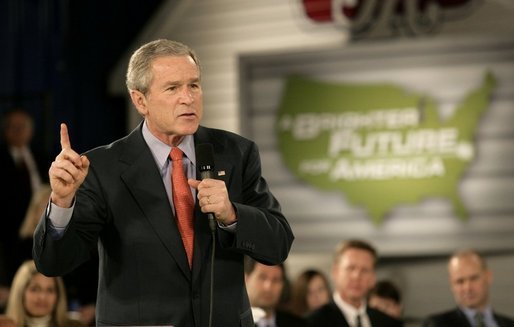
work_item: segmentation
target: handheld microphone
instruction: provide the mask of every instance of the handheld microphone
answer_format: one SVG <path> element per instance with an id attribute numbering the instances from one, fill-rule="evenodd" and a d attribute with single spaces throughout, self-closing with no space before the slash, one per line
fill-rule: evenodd
<path id="1" fill-rule="evenodd" d="M 196 159 L 201 176 L 202 180 L 208 178 L 214 178 L 214 163 L 213 148 L 212 144 L 208 143 L 205 143 L 196 145 Z M 213 213 L 208 213 L 209 226 L 212 232 L 216 230 L 216 222 Z"/>
<path id="2" fill-rule="evenodd" d="M 199 170 L 201 174 L 201 179 L 214 178 L 214 163 L 213 148 L 212 144 L 208 143 L 204 143 L 196 145 L 196 161 L 198 165 Z M 210 276 L 210 289 L 209 312 L 209 318 L 208 327 L 212 326 L 213 308 L 214 299 L 213 301 L 214 278 L 215 250 L 216 246 L 215 237 L 216 225 L 216 221 L 212 212 L 207 214 L 208 217 L 209 227 L 211 231 L 212 237 L 211 265 Z"/>

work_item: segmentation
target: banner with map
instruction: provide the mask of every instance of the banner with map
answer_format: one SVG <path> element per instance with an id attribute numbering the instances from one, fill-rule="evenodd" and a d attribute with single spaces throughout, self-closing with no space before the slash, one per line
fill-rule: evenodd
<path id="1" fill-rule="evenodd" d="M 485 71 L 479 87 L 468 92 L 457 105 L 451 117 L 440 118 L 437 101 L 428 94 L 421 94 L 391 83 L 371 83 L 328 82 L 298 75 L 288 75 L 277 112 L 275 128 L 280 154 L 284 163 L 297 178 L 319 189 L 341 192 L 351 204 L 363 207 L 375 224 L 380 224 L 387 213 L 398 205 L 418 202 L 431 197 L 443 197 L 449 199 L 457 216 L 466 219 L 467 211 L 460 198 L 459 183 L 475 156 L 475 134 L 480 120 L 490 103 L 490 96 L 497 82 L 493 73 Z"/>

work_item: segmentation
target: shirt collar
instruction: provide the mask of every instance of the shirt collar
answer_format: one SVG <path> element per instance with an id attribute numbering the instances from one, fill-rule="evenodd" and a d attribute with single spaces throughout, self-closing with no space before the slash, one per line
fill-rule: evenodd
<path id="1" fill-rule="evenodd" d="M 172 148 L 168 145 L 164 143 L 152 134 L 148 128 L 146 121 L 145 121 L 142 127 L 142 131 L 143 137 L 145 141 L 148 145 L 151 151 L 153 156 L 159 167 L 161 169 L 167 164 L 170 152 Z M 182 141 L 178 146 L 182 150 L 186 157 L 190 160 L 194 167 L 196 167 L 196 159 L 194 147 L 194 139 L 193 135 L 186 135 Z"/>
<path id="2" fill-rule="evenodd" d="M 263 318 L 259 320 L 259 325 L 262 326 L 276 326 L 276 317 L 274 312 L 270 317 L 263 317 Z"/>
<path id="3" fill-rule="evenodd" d="M 352 319 L 349 321 L 353 321 L 353 320 L 356 315 L 360 315 L 363 316 L 366 312 L 366 303 L 364 300 L 359 308 L 356 308 L 344 301 L 338 292 L 334 292 L 333 298 L 335 303 L 340 309 L 343 313 L 347 319 Z"/>

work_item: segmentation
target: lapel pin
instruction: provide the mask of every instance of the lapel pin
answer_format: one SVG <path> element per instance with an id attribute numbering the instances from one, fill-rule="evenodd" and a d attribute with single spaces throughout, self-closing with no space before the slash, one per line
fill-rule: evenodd
<path id="1" fill-rule="evenodd" d="M 219 171 L 217 173 L 218 176 L 225 176 L 225 171 L 223 170 Z"/>

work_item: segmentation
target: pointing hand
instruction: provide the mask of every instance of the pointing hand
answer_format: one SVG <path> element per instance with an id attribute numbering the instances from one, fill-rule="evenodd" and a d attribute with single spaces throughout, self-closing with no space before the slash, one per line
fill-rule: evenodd
<path id="1" fill-rule="evenodd" d="M 81 156 L 72 149 L 66 124 L 62 123 L 60 127 L 60 137 L 61 151 L 52 163 L 49 172 L 49 177 L 52 190 L 51 199 L 53 203 L 61 207 L 67 208 L 71 206 L 77 190 L 84 180 L 88 172 L 89 166 L 89 161 L 86 156 Z"/>

